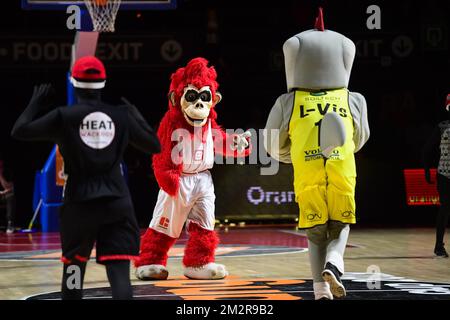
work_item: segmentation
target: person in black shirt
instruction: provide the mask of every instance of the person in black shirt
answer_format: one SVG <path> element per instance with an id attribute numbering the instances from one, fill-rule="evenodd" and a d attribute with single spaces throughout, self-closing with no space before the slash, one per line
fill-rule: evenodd
<path id="1" fill-rule="evenodd" d="M 81 299 L 84 274 L 94 243 L 96 243 L 96 263 L 105 264 L 114 299 L 132 299 L 132 290 L 129 276 L 130 270 L 130 261 L 139 255 L 139 230 L 127 185 L 122 174 L 121 165 L 124 152 L 129 143 L 145 153 L 158 153 L 160 149 L 159 141 L 153 130 L 146 122 L 135 106 L 128 104 L 120 106 L 111 106 L 101 101 L 101 89 L 105 86 L 106 73 L 102 62 L 94 57 L 82 57 L 73 66 L 71 80 L 75 88 L 78 103 L 71 107 L 60 107 L 52 110 L 52 89 L 50 85 L 41 85 L 36 87 L 28 107 L 18 119 L 12 131 L 12 137 L 23 140 L 44 140 L 56 142 L 64 159 L 64 169 L 67 176 L 63 197 L 63 204 L 60 211 L 60 231 L 64 268 L 62 286 L 62 299 Z"/>
<path id="2" fill-rule="evenodd" d="M 438 152 L 439 151 L 439 159 L 437 179 L 437 184 L 441 206 L 438 213 L 436 224 L 436 240 L 434 252 L 438 257 L 448 258 L 448 254 L 445 249 L 443 241 L 448 222 L 448 218 L 450 213 L 450 93 L 447 97 L 446 108 L 449 120 L 443 121 L 438 124 L 429 138 L 422 151 L 422 157 L 425 169 L 425 177 L 427 182 L 432 184 L 430 169 L 433 165 L 433 160 Z"/>

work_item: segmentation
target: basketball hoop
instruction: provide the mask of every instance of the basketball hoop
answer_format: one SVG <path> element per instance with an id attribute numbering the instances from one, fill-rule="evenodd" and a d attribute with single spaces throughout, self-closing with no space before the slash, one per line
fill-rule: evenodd
<path id="1" fill-rule="evenodd" d="M 85 4 L 89 11 L 93 24 L 95 32 L 115 32 L 115 23 L 116 17 L 122 0 L 84 0 Z"/>

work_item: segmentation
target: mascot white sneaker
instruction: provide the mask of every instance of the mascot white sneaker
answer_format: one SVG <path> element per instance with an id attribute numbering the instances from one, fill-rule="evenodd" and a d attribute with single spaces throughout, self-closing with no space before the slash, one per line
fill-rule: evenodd
<path id="1" fill-rule="evenodd" d="M 162 265 L 146 265 L 136 268 L 135 274 L 138 279 L 145 280 L 166 280 L 168 277 L 168 271 L 166 267 Z"/>
<path id="2" fill-rule="evenodd" d="M 220 264 L 213 263 L 209 263 L 199 267 L 185 267 L 184 271 L 184 275 L 190 279 L 209 280 L 222 279 L 229 275 L 224 265 Z"/>
<path id="3" fill-rule="evenodd" d="M 354 43 L 343 35 L 324 28 L 322 9 L 320 8 L 315 28 L 298 34 L 287 40 L 283 47 L 288 93 L 281 95 L 273 107 L 267 121 L 264 140 L 266 149 L 272 157 L 282 162 L 294 164 L 294 190 L 300 209 L 299 227 L 305 229 L 307 233 L 311 268 L 316 299 L 327 299 L 344 297 L 346 293 L 340 278 L 344 272 L 344 262 L 343 258 L 349 232 L 349 225 L 356 222 L 355 201 L 356 169 L 354 153 L 361 149 L 369 137 L 366 102 L 363 95 L 347 90 L 356 49 Z"/>

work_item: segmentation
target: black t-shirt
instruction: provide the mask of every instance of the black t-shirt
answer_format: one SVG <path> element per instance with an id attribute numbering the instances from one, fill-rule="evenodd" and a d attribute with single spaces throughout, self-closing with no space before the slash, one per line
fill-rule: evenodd
<path id="1" fill-rule="evenodd" d="M 31 102 L 17 121 L 12 131 L 12 137 L 23 140 L 43 140 L 56 142 L 64 159 L 64 170 L 68 177 L 65 189 L 64 202 L 77 202 L 106 197 L 119 197 L 128 196 L 129 192 L 121 171 L 121 164 L 124 151 L 129 143 L 147 154 L 160 152 L 160 144 L 154 132 L 134 106 L 113 106 L 106 104 L 99 100 L 87 100 L 74 106 L 57 108 L 38 118 L 41 107 L 38 103 Z"/>

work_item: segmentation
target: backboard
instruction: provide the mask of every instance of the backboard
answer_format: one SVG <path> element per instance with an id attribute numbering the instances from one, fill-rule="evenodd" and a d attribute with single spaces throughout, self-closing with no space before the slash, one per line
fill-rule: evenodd
<path id="1" fill-rule="evenodd" d="M 120 10 L 168 10 L 176 8 L 176 0 L 122 0 Z M 66 10 L 67 6 L 75 4 L 76 5 L 84 6 L 84 0 L 22 0 L 22 8 L 28 10 Z"/>

